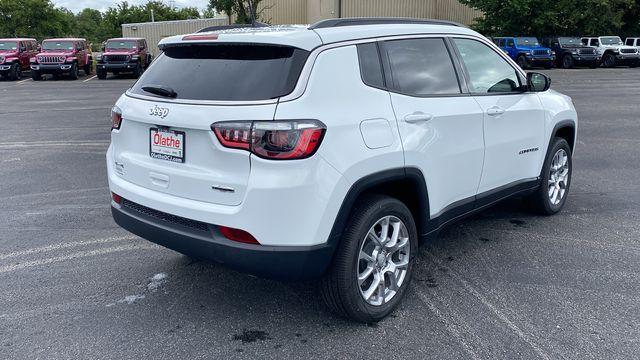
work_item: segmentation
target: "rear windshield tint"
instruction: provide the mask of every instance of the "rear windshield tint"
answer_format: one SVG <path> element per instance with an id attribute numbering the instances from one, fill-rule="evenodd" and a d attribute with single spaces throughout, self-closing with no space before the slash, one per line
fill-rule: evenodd
<path id="1" fill-rule="evenodd" d="M 291 47 L 267 45 L 241 45 L 237 44 L 221 45 L 194 45 L 190 44 L 166 48 L 163 54 L 156 59 L 153 64 L 133 87 L 131 91 L 136 94 L 151 96 L 155 95 L 144 91 L 143 87 L 152 85 L 168 87 L 175 91 L 177 99 L 227 101 L 248 101 L 273 99 L 289 94 L 294 88 L 309 53 L 303 50 Z"/>

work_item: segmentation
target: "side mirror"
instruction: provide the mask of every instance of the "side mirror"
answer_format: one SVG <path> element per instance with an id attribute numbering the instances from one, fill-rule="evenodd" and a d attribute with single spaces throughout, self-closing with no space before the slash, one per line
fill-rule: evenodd
<path id="1" fill-rule="evenodd" d="M 26 47 L 22 46 L 20 48 L 20 52 L 25 52 L 26 51 Z"/>
<path id="2" fill-rule="evenodd" d="M 527 86 L 529 91 L 534 92 L 543 92 L 549 90 L 551 83 L 551 79 L 546 75 L 541 73 L 533 72 L 528 72 L 527 75 Z"/>

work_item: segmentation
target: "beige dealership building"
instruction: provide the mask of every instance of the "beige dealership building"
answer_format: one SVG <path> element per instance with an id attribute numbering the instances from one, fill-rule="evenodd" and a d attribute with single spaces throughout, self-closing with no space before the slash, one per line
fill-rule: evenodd
<path id="1" fill-rule="evenodd" d="M 259 7 L 259 20 L 272 24 L 308 24 L 324 19 L 342 17 L 407 17 L 441 19 L 454 21 L 468 25 L 473 23 L 474 19 L 481 16 L 480 12 L 463 5 L 456 0 L 262 0 Z M 230 20 L 225 14 L 212 19 L 195 19 L 191 20 L 122 24 L 122 32 L 124 37 L 139 37 L 146 38 L 151 50 L 155 54 L 159 53 L 156 44 L 164 37 L 181 34 L 192 33 L 209 26 L 224 25 L 234 22 L 233 15 Z"/>

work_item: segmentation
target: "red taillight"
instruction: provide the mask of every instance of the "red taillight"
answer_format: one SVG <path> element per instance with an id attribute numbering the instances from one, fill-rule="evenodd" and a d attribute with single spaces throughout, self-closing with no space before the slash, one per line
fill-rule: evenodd
<path id="1" fill-rule="evenodd" d="M 111 195 L 112 199 L 115 203 L 120 204 L 122 203 L 122 198 L 121 196 L 117 194 L 112 192 Z"/>
<path id="2" fill-rule="evenodd" d="M 220 122 L 212 124 L 211 127 L 221 144 L 226 147 L 247 150 L 262 158 L 283 160 L 302 159 L 312 156 L 319 147 L 326 129 L 325 125 L 316 120 L 304 120 L 300 121 L 254 121 Z"/>
<path id="3" fill-rule="evenodd" d="M 217 40 L 219 35 L 217 34 L 195 34 L 193 35 L 188 35 L 183 37 L 182 40 Z"/>
<path id="4" fill-rule="evenodd" d="M 222 226 L 218 226 L 219 229 L 223 236 L 228 239 L 233 241 L 250 244 L 255 244 L 260 245 L 258 241 L 249 233 L 243 230 L 227 227 Z"/>
<path id="5" fill-rule="evenodd" d="M 221 144 L 226 147 L 250 150 L 251 126 L 251 122 L 221 122 L 211 126 Z"/>
<path id="6" fill-rule="evenodd" d="M 122 122 L 122 111 L 116 106 L 114 106 L 111 111 L 111 122 L 112 124 L 111 129 L 114 130 L 119 130 Z"/>

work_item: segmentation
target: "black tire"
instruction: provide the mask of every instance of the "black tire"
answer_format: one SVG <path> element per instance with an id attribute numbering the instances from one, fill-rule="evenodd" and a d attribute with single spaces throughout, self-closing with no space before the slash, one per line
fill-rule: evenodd
<path id="1" fill-rule="evenodd" d="M 568 196 L 571 184 L 572 169 L 572 151 L 567 141 L 563 138 L 555 137 L 546 155 L 541 175 L 541 184 L 538 190 L 526 199 L 534 211 L 542 215 L 553 215 L 562 210 Z M 559 202 L 555 204 L 550 200 L 550 183 L 552 167 L 555 155 L 561 151 L 562 149 L 567 157 L 568 172 L 563 188 L 564 192 Z"/>
<path id="2" fill-rule="evenodd" d="M 38 81 L 42 80 L 42 76 L 40 72 L 35 70 L 31 70 L 31 77 L 33 81 Z"/>
<path id="3" fill-rule="evenodd" d="M 607 68 L 611 68 L 615 66 L 616 64 L 616 60 L 614 55 L 610 53 L 606 54 L 605 54 L 602 60 L 603 66 Z"/>
<path id="4" fill-rule="evenodd" d="M 412 214 L 405 204 L 394 198 L 381 195 L 374 195 L 362 198 L 353 209 L 351 216 L 336 252 L 331 267 L 320 283 L 321 293 L 324 301 L 329 308 L 338 315 L 358 322 L 369 323 L 380 321 L 388 315 L 398 306 L 407 290 L 413 270 L 414 259 L 418 249 L 418 239 L 416 227 Z M 359 256 L 361 248 L 370 229 L 377 223 L 387 216 L 392 216 L 404 223 L 408 236 L 409 253 L 407 268 L 404 279 L 393 297 L 379 305 L 374 305 L 367 303 L 361 293 L 361 289 L 357 279 L 361 262 Z M 380 264 L 375 260 L 373 264 Z"/>
<path id="5" fill-rule="evenodd" d="M 77 80 L 79 77 L 79 71 L 77 63 L 74 62 L 70 70 L 69 78 L 72 80 Z"/>
<path id="6" fill-rule="evenodd" d="M 565 55 L 562 59 L 562 67 L 565 69 L 570 69 L 574 67 L 575 62 L 572 56 L 570 55 Z"/>
<path id="7" fill-rule="evenodd" d="M 135 69 L 133 73 L 133 77 L 135 78 L 139 78 L 143 72 L 142 65 L 140 62 L 138 62 Z"/>
<path id="8" fill-rule="evenodd" d="M 529 65 L 524 55 L 520 55 L 516 60 L 516 62 L 523 70 L 529 68 Z"/>
<path id="9" fill-rule="evenodd" d="M 83 69 L 86 76 L 88 76 L 92 74 L 92 63 L 91 61 L 86 64 L 85 65 Z"/>
<path id="10" fill-rule="evenodd" d="M 21 78 L 21 72 L 20 65 L 16 63 L 13 63 L 11 67 L 8 75 L 9 79 L 13 81 L 18 80 Z"/>
<path id="11" fill-rule="evenodd" d="M 107 78 L 107 72 L 104 70 L 97 70 L 97 78 L 101 80 L 103 80 Z"/>

